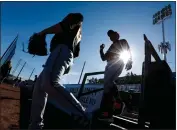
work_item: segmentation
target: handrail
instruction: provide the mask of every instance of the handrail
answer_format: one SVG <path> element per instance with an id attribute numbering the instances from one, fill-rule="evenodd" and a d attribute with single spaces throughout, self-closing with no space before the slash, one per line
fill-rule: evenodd
<path id="1" fill-rule="evenodd" d="M 82 95 L 83 89 L 84 91 L 84 87 L 87 77 L 88 76 L 95 75 L 104 74 L 104 71 L 99 71 L 101 72 L 97 72 L 85 73 L 81 86 L 78 93 L 78 101 Z"/>
<path id="2" fill-rule="evenodd" d="M 143 118 L 143 114 L 142 110 L 143 111 L 144 104 L 143 100 L 144 102 L 144 90 L 146 86 L 147 83 L 145 82 L 147 82 L 146 79 L 149 72 L 149 65 L 151 62 L 151 55 L 153 56 L 156 61 L 157 62 L 161 62 L 161 60 L 153 46 L 150 40 L 149 41 L 147 37 L 145 34 L 143 35 L 145 43 L 145 49 L 144 47 L 145 53 L 145 61 L 143 62 L 142 71 L 142 82 L 141 89 L 140 104 L 139 112 L 138 123 L 140 127 L 144 127 L 145 121 L 144 116 Z"/>
<path id="3" fill-rule="evenodd" d="M 145 61 L 151 62 L 151 54 L 157 62 L 160 62 L 161 60 L 153 46 L 150 40 L 149 41 L 147 37 L 144 33 L 145 48 Z"/>

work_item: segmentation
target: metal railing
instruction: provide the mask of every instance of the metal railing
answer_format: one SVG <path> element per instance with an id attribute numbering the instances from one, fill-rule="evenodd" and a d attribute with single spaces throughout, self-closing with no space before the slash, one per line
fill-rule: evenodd
<path id="1" fill-rule="evenodd" d="M 95 75 L 104 74 L 104 71 L 101 71 L 99 72 L 85 73 L 81 86 L 78 93 L 78 100 L 79 100 L 81 96 L 87 95 L 92 93 L 102 91 L 103 89 L 104 88 L 95 89 L 95 90 L 84 93 L 83 92 L 85 83 L 88 76 Z"/>

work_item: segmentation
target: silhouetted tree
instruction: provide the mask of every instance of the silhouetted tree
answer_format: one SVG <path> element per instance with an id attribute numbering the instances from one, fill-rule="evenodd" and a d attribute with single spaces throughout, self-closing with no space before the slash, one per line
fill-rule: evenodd
<path id="1" fill-rule="evenodd" d="M 117 84 L 134 84 L 141 83 L 141 75 L 137 75 L 132 73 L 134 72 L 129 73 L 129 72 L 123 77 L 119 77 L 116 81 Z M 87 79 L 89 85 L 90 84 L 103 84 L 104 83 L 104 79 L 100 79 L 92 77 L 93 78 Z"/>

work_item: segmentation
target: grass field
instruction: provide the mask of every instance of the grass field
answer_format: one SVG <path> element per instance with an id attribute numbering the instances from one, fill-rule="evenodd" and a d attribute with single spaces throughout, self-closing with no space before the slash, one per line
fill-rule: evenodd
<path id="1" fill-rule="evenodd" d="M 0 87 L 0 130 L 6 130 L 19 129 L 19 121 L 20 105 L 20 89 L 18 88 L 12 88 L 12 86 L 5 84 L 1 84 Z"/>

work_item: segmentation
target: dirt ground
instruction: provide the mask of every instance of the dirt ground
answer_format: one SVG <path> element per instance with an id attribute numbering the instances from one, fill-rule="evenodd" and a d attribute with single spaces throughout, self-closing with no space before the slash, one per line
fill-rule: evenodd
<path id="1" fill-rule="evenodd" d="M 19 129 L 19 123 L 20 107 L 20 89 L 18 88 L 14 88 L 10 85 L 4 84 L 0 84 L 0 130 L 8 130 Z M 133 115 L 128 113 L 125 111 L 123 115 L 126 116 L 134 118 L 137 118 L 137 114 Z"/>
<path id="2" fill-rule="evenodd" d="M 18 88 L 12 88 L 12 86 L 5 84 L 0 84 L 0 130 L 7 130 L 18 129 L 19 127 L 19 121 L 20 105 L 20 89 Z"/>

